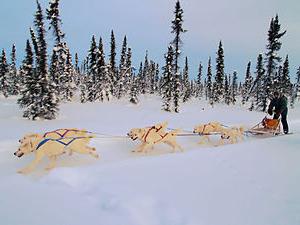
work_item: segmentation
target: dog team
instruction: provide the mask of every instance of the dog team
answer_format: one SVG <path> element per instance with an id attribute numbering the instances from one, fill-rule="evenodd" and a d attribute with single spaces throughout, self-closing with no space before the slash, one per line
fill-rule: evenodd
<path id="1" fill-rule="evenodd" d="M 44 157 L 48 158 L 50 162 L 45 169 L 50 170 L 56 166 L 56 161 L 59 156 L 66 153 L 70 155 L 74 152 L 82 154 L 88 154 L 96 158 L 99 158 L 95 148 L 88 146 L 91 139 L 96 137 L 93 133 L 85 130 L 81 130 L 75 128 L 71 129 L 60 129 L 42 134 L 26 134 L 20 141 L 20 146 L 14 155 L 18 157 L 32 153 L 36 154 L 34 160 L 26 167 L 18 171 L 20 173 L 25 174 L 34 170 Z M 183 148 L 177 143 L 176 138 L 180 134 L 181 130 L 177 129 L 167 132 L 168 122 L 162 122 L 151 127 L 141 128 L 132 128 L 127 135 L 130 138 L 134 141 L 138 140 L 142 143 L 132 152 L 146 153 L 150 150 L 152 150 L 156 144 L 164 143 L 172 148 L 172 152 L 178 151 L 183 151 Z M 237 143 L 239 139 L 243 140 L 244 129 L 234 127 L 230 128 L 224 126 L 218 122 L 209 122 L 211 123 L 198 125 L 194 128 L 193 133 L 201 135 L 202 137 L 199 144 L 205 144 L 203 143 L 213 144 L 208 135 L 213 135 L 215 134 L 220 135 L 220 140 L 214 146 L 224 145 L 227 140 L 231 144 Z"/>

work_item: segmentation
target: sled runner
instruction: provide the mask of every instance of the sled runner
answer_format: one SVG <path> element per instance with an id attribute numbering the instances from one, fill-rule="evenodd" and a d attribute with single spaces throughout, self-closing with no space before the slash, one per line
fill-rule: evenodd
<path id="1" fill-rule="evenodd" d="M 281 133 L 280 124 L 280 119 L 272 119 L 265 117 L 262 121 L 247 131 L 249 133 L 256 135 L 277 135 Z"/>

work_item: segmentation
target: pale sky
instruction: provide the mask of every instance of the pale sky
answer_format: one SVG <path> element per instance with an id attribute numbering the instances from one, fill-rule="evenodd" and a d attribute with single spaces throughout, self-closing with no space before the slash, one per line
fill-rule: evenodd
<path id="1" fill-rule="evenodd" d="M 300 0 L 211 0 L 181 0 L 184 13 L 184 28 L 189 31 L 181 37 L 184 43 L 181 63 L 183 67 L 184 56 L 189 56 L 191 76 L 195 76 L 199 62 L 203 62 L 205 75 L 208 59 L 210 55 L 214 64 L 219 40 L 222 40 L 225 54 L 225 70 L 227 74 L 237 70 L 241 79 L 243 79 L 248 61 L 252 61 L 252 71 L 254 71 L 258 53 L 264 53 L 265 49 L 270 20 L 278 13 L 282 29 L 287 29 L 287 33 L 282 40 L 283 44 L 280 54 L 283 58 L 289 53 L 291 72 L 293 77 L 300 63 L 300 28 Z M 129 47 L 132 47 L 134 66 L 137 67 L 144 56 L 147 49 L 150 57 L 162 65 L 164 61 L 163 56 L 167 49 L 168 44 L 173 38 L 170 27 L 176 0 L 61 0 L 61 13 L 63 21 L 63 29 L 66 33 L 66 39 L 73 53 L 78 52 L 81 60 L 86 55 L 90 44 L 91 36 L 95 34 L 97 38 L 103 37 L 105 44 L 105 54 L 109 55 L 110 30 L 114 29 L 117 41 L 117 52 L 120 53 L 123 36 L 127 35 Z M 12 43 L 16 43 L 19 62 L 23 59 L 26 39 L 30 37 L 27 29 L 32 25 L 33 18 L 36 8 L 35 0 L 1 0 L 0 13 L 1 17 L 0 24 L 1 29 L 0 36 L 0 47 L 10 52 Z M 49 0 L 41 0 L 43 7 L 47 6 Z M 47 41 L 53 40 L 50 34 Z"/>

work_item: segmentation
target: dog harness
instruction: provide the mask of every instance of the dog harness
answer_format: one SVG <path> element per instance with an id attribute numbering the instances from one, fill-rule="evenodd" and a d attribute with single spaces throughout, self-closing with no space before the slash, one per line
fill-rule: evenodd
<path id="1" fill-rule="evenodd" d="M 157 132 L 161 130 L 162 128 L 162 126 L 158 127 L 160 128 L 155 128 L 155 126 L 152 126 L 144 135 L 142 138 L 145 142 L 147 142 L 147 138 L 149 134 L 152 130 L 155 130 Z M 166 137 L 168 133 L 164 134 L 166 135 L 160 135 L 161 137 L 161 139 L 153 143 L 156 143 L 160 141 Z"/>
<path id="2" fill-rule="evenodd" d="M 201 131 L 200 134 L 207 134 L 205 133 L 204 132 L 207 126 L 213 126 L 211 127 L 215 128 L 215 126 L 211 124 L 205 124 L 203 127 L 202 133 Z"/>
<path id="3" fill-rule="evenodd" d="M 43 136 L 44 138 L 48 136 L 48 134 L 50 134 L 54 133 L 58 135 L 62 138 L 66 136 L 66 134 L 72 131 L 77 132 L 79 132 L 79 130 L 73 129 L 56 129 L 58 130 L 50 131 L 51 132 L 46 132 Z M 62 134 L 58 132 L 64 130 L 64 132 Z"/>
<path id="4" fill-rule="evenodd" d="M 71 138 L 68 142 L 65 142 L 61 141 L 67 138 L 52 139 L 48 138 L 43 140 L 37 145 L 36 150 L 37 150 L 48 142 L 50 141 L 54 141 L 59 143 L 65 146 L 66 147 L 76 140 L 79 139 L 90 138 L 88 137 L 75 137 Z"/>

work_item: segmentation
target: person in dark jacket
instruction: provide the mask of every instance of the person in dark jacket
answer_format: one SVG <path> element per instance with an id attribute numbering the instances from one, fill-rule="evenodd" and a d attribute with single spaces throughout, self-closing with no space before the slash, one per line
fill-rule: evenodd
<path id="1" fill-rule="evenodd" d="M 278 119 L 281 115 L 281 120 L 283 128 L 284 133 L 287 134 L 289 131 L 288 122 L 287 124 L 288 102 L 287 97 L 280 93 L 276 91 L 274 93 L 274 97 L 271 101 L 268 108 L 268 114 L 273 115 L 274 112 L 273 120 L 274 119 Z"/>

